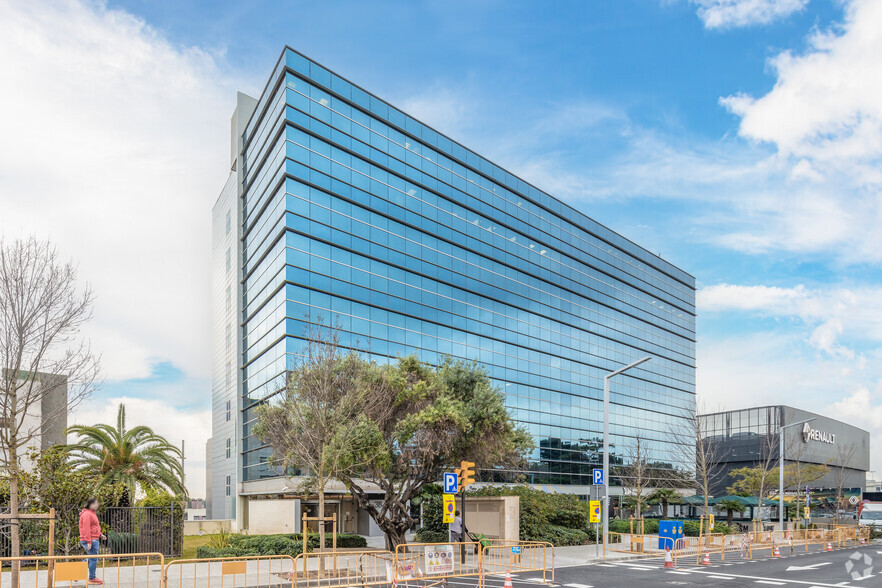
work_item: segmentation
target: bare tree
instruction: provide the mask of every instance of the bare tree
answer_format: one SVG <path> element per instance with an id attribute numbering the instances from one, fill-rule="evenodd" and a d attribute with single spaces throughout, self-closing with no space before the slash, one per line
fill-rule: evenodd
<path id="1" fill-rule="evenodd" d="M 9 481 L 9 508 L 12 519 L 11 554 L 18 557 L 20 550 L 19 527 L 16 520 L 19 514 L 19 486 L 20 458 L 29 445 L 40 435 L 43 422 L 51 422 L 70 412 L 91 393 L 99 374 L 98 359 L 79 335 L 81 327 L 90 318 L 93 296 L 89 287 L 79 290 L 76 283 L 77 271 L 73 263 L 61 261 L 55 248 L 49 242 L 41 242 L 32 238 L 0 243 L 0 369 L 0 409 L 2 416 L 0 431 L 0 465 Z M 66 389 L 67 398 L 62 402 L 53 402 L 61 389 Z M 13 566 L 13 586 L 18 583 L 18 567 Z"/>
<path id="2" fill-rule="evenodd" d="M 836 465 L 830 465 L 835 491 L 836 489 L 836 512 L 835 519 L 838 524 L 840 521 L 840 516 L 839 511 L 849 509 L 849 504 L 844 492 L 846 485 L 850 478 L 850 470 L 853 469 L 853 462 L 857 452 L 857 447 L 853 441 L 844 445 L 837 446 L 835 454 Z"/>
<path id="3" fill-rule="evenodd" d="M 638 436 L 628 445 L 625 461 L 619 468 L 619 477 L 624 487 L 630 491 L 629 500 L 632 504 L 642 527 L 643 511 L 649 498 L 649 488 L 653 487 L 655 482 L 652 476 L 652 466 L 648 457 L 648 450 L 646 442 Z"/>
<path id="4" fill-rule="evenodd" d="M 721 457 L 720 453 L 722 445 L 713 438 L 715 432 L 708 418 L 697 413 L 701 410 L 697 408 L 695 412 L 688 412 L 682 415 L 669 432 L 671 439 L 683 439 L 685 444 L 674 443 L 673 447 L 683 462 L 694 467 L 692 480 L 695 490 L 703 496 L 705 517 L 709 514 L 709 496 L 718 477 L 718 468 Z"/>
<path id="5" fill-rule="evenodd" d="M 757 500 L 757 506 L 754 519 L 755 525 L 760 521 L 763 501 L 767 499 L 778 475 L 777 462 L 777 434 L 773 433 L 771 424 L 769 424 L 766 432 L 760 436 L 758 447 L 759 454 L 755 462 L 756 466 L 735 469 L 729 472 L 729 476 L 735 478 L 735 482 L 727 489 L 731 494 L 745 493 L 754 496 Z"/>
<path id="6" fill-rule="evenodd" d="M 307 468 L 308 474 L 300 487 L 307 492 L 315 491 L 318 495 L 320 517 L 325 517 L 325 497 L 327 486 L 339 473 L 343 466 L 360 470 L 364 464 L 352 463 L 351 456 L 365 454 L 357 446 L 371 440 L 363 419 L 369 392 L 362 374 L 367 364 L 352 352 L 342 353 L 339 345 L 340 331 L 338 327 L 326 328 L 320 319 L 308 326 L 306 347 L 294 368 L 289 373 L 286 386 L 280 395 L 259 407 L 255 434 L 274 449 L 273 460 L 287 470 L 291 468 Z M 320 546 L 325 547 L 325 526 L 322 520 L 319 529 Z"/>
<path id="7" fill-rule="evenodd" d="M 785 488 L 793 488 L 795 494 L 796 518 L 799 519 L 799 507 L 803 502 L 803 487 L 823 477 L 827 474 L 828 467 L 811 462 L 816 458 L 815 453 L 809 450 L 809 446 L 803 443 L 788 445 L 788 453 L 790 464 L 786 465 L 784 473 Z"/>

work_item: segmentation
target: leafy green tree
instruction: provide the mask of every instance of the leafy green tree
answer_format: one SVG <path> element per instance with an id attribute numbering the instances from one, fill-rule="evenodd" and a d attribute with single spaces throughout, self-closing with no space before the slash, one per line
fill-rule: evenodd
<path id="1" fill-rule="evenodd" d="M 727 511 L 727 525 L 732 526 L 733 524 L 734 512 L 739 512 L 739 514 L 743 513 L 747 507 L 740 501 L 732 499 L 720 499 L 715 505 L 718 509 Z"/>
<path id="2" fill-rule="evenodd" d="M 181 497 L 186 497 L 181 450 L 146 426 L 127 428 L 125 405 L 120 403 L 115 427 L 107 424 L 100 424 L 92 426 L 76 425 L 68 428 L 67 432 L 78 436 L 77 442 L 65 446 L 71 455 L 71 463 L 76 470 L 97 474 L 96 487 L 112 486 L 122 488 L 117 504 L 121 506 L 130 506 L 139 490 L 145 492 L 150 488 L 161 488 Z"/>
<path id="3" fill-rule="evenodd" d="M 440 479 L 444 470 L 455 467 L 461 460 L 474 461 L 480 470 L 515 465 L 533 445 L 531 435 L 515 424 L 505 407 L 503 394 L 492 383 L 486 371 L 475 363 L 449 360 L 434 368 L 409 355 L 389 365 L 372 364 L 365 374 L 370 402 L 365 406 L 362 436 L 373 441 L 355 448 L 341 463 L 340 479 L 345 483 L 360 507 L 368 513 L 385 533 L 387 548 L 392 549 L 405 541 L 405 533 L 417 522 L 410 516 L 409 501 L 420 494 L 424 486 Z M 379 486 L 384 494 L 379 504 L 372 499 L 373 485 Z"/>
<path id="4" fill-rule="evenodd" d="M 325 329 L 320 320 L 310 326 L 305 348 L 296 366 L 289 373 L 285 390 L 257 408 L 258 420 L 253 433 L 274 449 L 273 461 L 287 470 L 303 468 L 306 475 L 301 487 L 305 492 L 317 492 L 319 516 L 325 517 L 325 490 L 329 482 L 337 476 L 343 465 L 353 471 L 359 471 L 362 465 L 351 457 L 378 443 L 371 427 L 366 423 L 365 408 L 370 401 L 363 374 L 371 366 L 353 352 L 343 354 L 339 346 L 339 327 Z M 319 524 L 319 544 L 325 545 L 326 525 Z M 319 559 L 320 573 L 324 571 L 324 559 Z"/>
<path id="5" fill-rule="evenodd" d="M 48 512 L 50 508 L 55 508 L 55 525 L 56 551 L 64 555 L 68 555 L 79 550 L 79 534 L 78 530 L 79 514 L 87 499 L 95 493 L 96 475 L 87 471 L 75 469 L 70 462 L 68 453 L 63 447 L 57 446 L 43 452 L 31 451 L 27 457 L 35 465 L 30 471 L 22 471 L 20 475 L 20 483 L 25 495 L 25 501 L 32 510 L 38 512 Z M 100 503 L 112 503 L 120 489 L 112 486 L 103 486 L 98 496 Z"/>

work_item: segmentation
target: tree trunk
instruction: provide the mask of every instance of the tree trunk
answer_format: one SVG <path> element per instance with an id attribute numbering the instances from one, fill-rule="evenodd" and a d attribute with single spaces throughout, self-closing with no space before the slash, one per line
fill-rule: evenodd
<path id="1" fill-rule="evenodd" d="M 731 527 L 733 524 L 734 510 L 732 509 L 727 509 L 727 525 Z"/>
<path id="2" fill-rule="evenodd" d="M 9 488 L 10 496 L 9 500 L 10 520 L 10 537 L 11 557 L 16 557 L 20 556 L 20 520 L 18 519 L 20 506 L 19 505 L 19 485 L 17 451 L 17 444 L 14 438 L 9 442 L 9 453 L 7 456 L 9 470 Z M 11 584 L 12 588 L 19 588 L 20 561 L 13 561 L 11 568 Z"/>
<path id="3" fill-rule="evenodd" d="M 406 529 L 400 529 L 398 525 L 391 525 L 384 529 L 383 529 L 386 541 L 386 549 L 394 553 L 396 550 L 398 545 L 406 544 Z"/>
<path id="4" fill-rule="evenodd" d="M 319 549 L 322 550 L 325 548 L 325 523 L 324 519 L 325 513 L 325 494 L 323 486 L 318 493 L 318 517 L 321 519 L 318 521 L 319 527 Z M 324 574 L 325 566 L 324 555 L 319 555 L 319 575 L 321 578 Z"/>

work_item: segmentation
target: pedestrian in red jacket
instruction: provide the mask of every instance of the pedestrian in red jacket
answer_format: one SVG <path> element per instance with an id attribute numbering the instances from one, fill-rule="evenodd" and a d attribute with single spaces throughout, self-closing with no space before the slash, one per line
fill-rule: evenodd
<path id="1" fill-rule="evenodd" d="M 79 519 L 79 532 L 81 545 L 88 555 L 98 555 L 99 547 L 99 541 L 107 538 L 102 533 L 96 512 L 99 506 L 98 498 L 88 498 L 86 502 L 85 508 L 81 511 Z M 88 582 L 91 584 L 103 584 L 103 581 L 96 578 L 97 562 L 97 558 L 89 558 L 88 563 L 89 577 Z"/>

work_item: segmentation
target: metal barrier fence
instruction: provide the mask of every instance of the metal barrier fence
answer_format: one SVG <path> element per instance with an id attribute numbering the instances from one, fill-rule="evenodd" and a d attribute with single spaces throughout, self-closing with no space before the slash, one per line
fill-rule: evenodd
<path id="1" fill-rule="evenodd" d="M 113 555 L 39 556 L 24 556 L 12 558 L 2 558 L 1 562 L 3 571 L 0 575 L 0 588 L 51 588 L 58 586 L 72 587 L 75 583 L 79 585 L 87 583 L 89 560 L 96 560 L 96 577 L 115 587 L 146 588 L 165 588 L 164 575 L 165 565 L 164 556 L 159 553 L 143 553 L 139 554 Z M 8 571 L 17 563 L 19 567 L 19 577 L 17 585 L 13 587 L 13 571 Z"/>
<path id="2" fill-rule="evenodd" d="M 541 572 L 543 582 L 554 581 L 555 568 L 554 561 L 554 547 L 550 543 L 534 542 L 519 542 L 515 544 L 510 543 L 486 546 L 483 550 L 483 562 L 485 575 L 502 575 L 508 573 Z M 550 579 L 547 573 L 550 566 Z"/>
<path id="3" fill-rule="evenodd" d="M 472 576 L 483 576 L 483 552 L 479 542 L 453 542 L 444 544 L 422 543 L 401 544 L 396 547 L 393 579 L 394 583 L 405 583 L 412 580 L 433 581 L 440 581 L 449 576 L 463 577 Z"/>
<path id="4" fill-rule="evenodd" d="M 641 535 L 610 532 L 608 536 L 609 541 L 608 552 L 639 554 L 647 556 L 664 556 L 666 544 L 671 547 L 672 558 L 675 564 L 679 561 L 689 563 L 694 556 L 696 564 L 701 564 L 705 554 L 709 556 L 717 555 L 724 561 L 727 553 L 739 552 L 741 557 L 752 559 L 757 552 L 768 551 L 768 555 L 773 555 L 776 548 L 780 551 L 789 549 L 792 554 L 801 548 L 808 553 L 810 546 L 819 546 L 823 551 L 829 545 L 838 548 L 856 546 L 869 542 L 870 534 L 870 527 L 858 527 L 846 525 L 833 528 L 817 528 L 780 531 L 754 531 L 736 534 L 704 534 L 699 537 L 684 537 L 673 543 L 669 539 L 655 535 Z"/>
<path id="5" fill-rule="evenodd" d="M 283 588 L 293 588 L 294 558 L 287 555 L 249 556 L 224 558 L 177 560 L 168 562 L 163 569 L 164 582 L 161 588 L 230 588 L 250 586 L 279 586 Z"/>
<path id="6" fill-rule="evenodd" d="M 393 583 L 395 576 L 395 556 L 391 551 L 372 550 L 361 551 L 315 552 L 298 555 L 294 560 L 293 587 L 298 588 L 325 588 L 384 585 Z"/>

